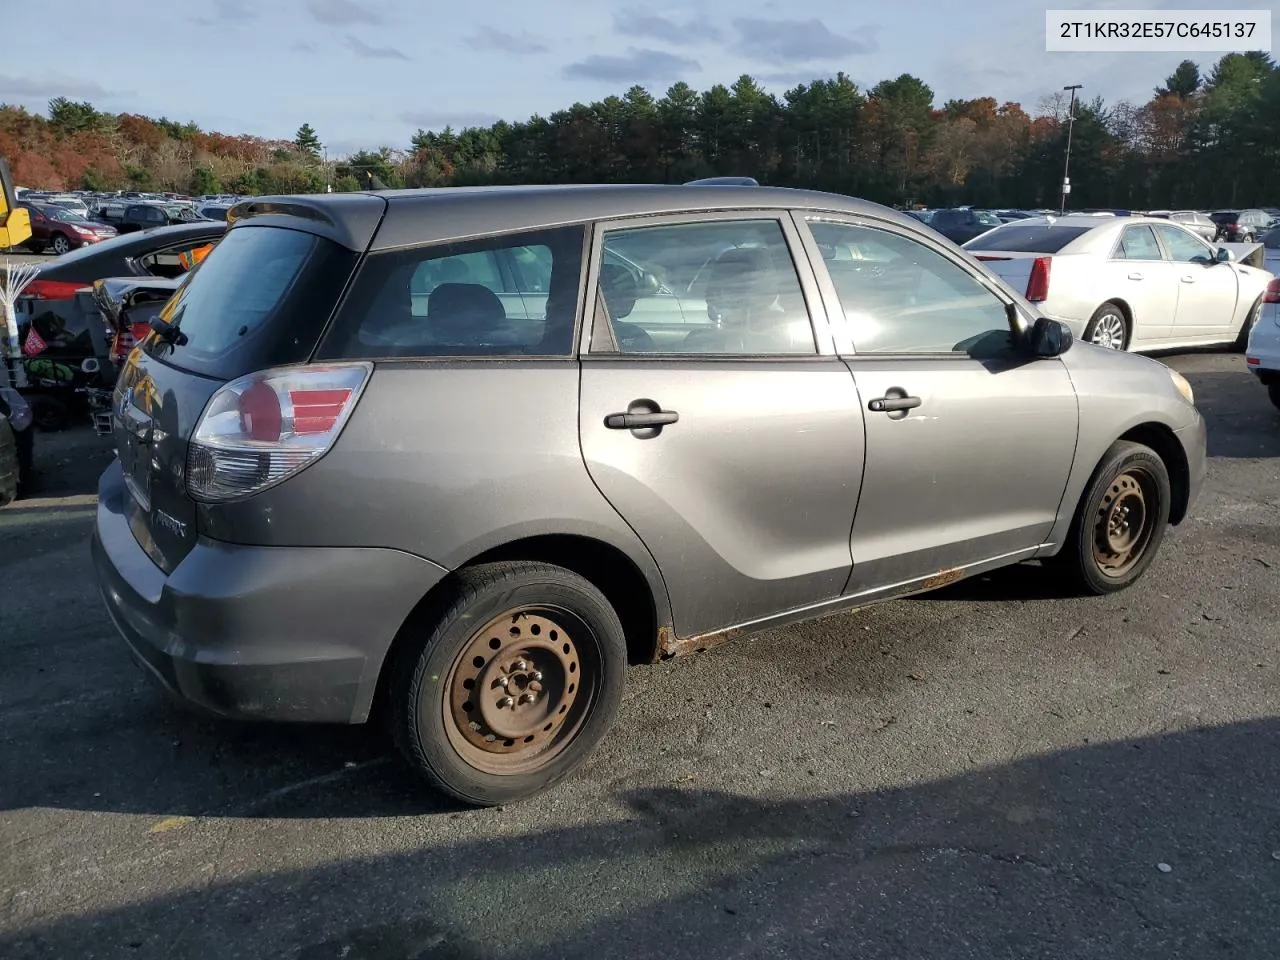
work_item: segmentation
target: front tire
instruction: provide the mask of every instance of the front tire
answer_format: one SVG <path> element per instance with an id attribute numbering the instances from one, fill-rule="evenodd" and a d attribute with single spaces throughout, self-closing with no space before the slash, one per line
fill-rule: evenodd
<path id="1" fill-rule="evenodd" d="M 55 256 L 60 256 L 70 251 L 71 247 L 70 243 L 67 237 L 61 234 L 56 234 L 51 238 L 50 248 Z"/>
<path id="2" fill-rule="evenodd" d="M 1120 440 L 1106 452 L 1080 502 L 1062 550 L 1052 560 L 1083 594 L 1103 595 L 1121 591 L 1140 579 L 1156 555 L 1168 525 L 1172 496 L 1168 469 L 1154 450 L 1140 444 Z"/>
<path id="3" fill-rule="evenodd" d="M 459 572 L 459 586 L 440 614 L 421 627 L 421 638 L 408 644 L 390 667 L 389 714 L 394 738 L 403 755 L 436 789 L 471 805 L 490 806 L 526 799 L 558 783 L 585 762 L 611 725 L 621 701 L 627 662 L 625 635 L 617 614 L 602 593 L 585 578 L 562 568 L 536 562 L 508 562 L 479 565 Z"/>
<path id="4" fill-rule="evenodd" d="M 1107 301 L 1096 310 L 1085 329 L 1084 339 L 1099 346 L 1122 351 L 1127 349 L 1130 336 L 1129 323 L 1122 309 L 1115 302 Z"/>

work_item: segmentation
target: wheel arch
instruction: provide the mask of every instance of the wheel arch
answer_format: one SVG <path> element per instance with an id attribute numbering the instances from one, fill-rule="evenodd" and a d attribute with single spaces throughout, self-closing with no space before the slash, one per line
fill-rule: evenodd
<path id="1" fill-rule="evenodd" d="M 469 557 L 423 595 L 398 629 L 378 669 L 378 677 L 369 714 L 379 713 L 385 704 L 391 666 L 400 652 L 418 636 L 422 625 L 429 622 L 446 608 L 459 587 L 456 570 L 499 561 L 538 561 L 569 569 L 595 585 L 615 609 L 623 625 L 630 664 L 653 663 L 659 656 L 661 635 L 671 629 L 671 614 L 665 587 L 654 568 L 647 570 L 618 545 L 585 534 L 556 534 L 524 535 L 487 548 Z"/>
<path id="2" fill-rule="evenodd" d="M 1150 448 L 1158 455 L 1169 473 L 1171 493 L 1171 498 L 1169 522 L 1175 526 L 1181 523 L 1187 514 L 1190 491 L 1190 470 L 1186 455 L 1181 443 L 1170 427 L 1160 422 L 1152 421 L 1133 426 L 1117 439 L 1141 444 Z"/>

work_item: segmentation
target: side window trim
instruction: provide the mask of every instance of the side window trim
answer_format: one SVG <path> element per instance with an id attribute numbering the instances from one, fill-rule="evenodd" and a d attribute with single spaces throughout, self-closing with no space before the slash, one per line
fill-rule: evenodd
<path id="1" fill-rule="evenodd" d="M 787 209 L 749 208 L 726 210 L 696 211 L 650 216 L 628 216 L 594 221 L 591 225 L 585 289 L 580 300 L 585 313 L 580 324 L 579 356 L 596 360 L 614 360 L 656 362 L 709 362 L 716 363 L 754 361 L 777 362 L 801 362 L 829 359 L 837 354 L 826 301 L 794 218 Z M 617 353 L 616 343 L 598 280 L 604 257 L 604 238 L 607 233 L 629 229 L 697 223 L 735 222 L 748 220 L 777 222 L 782 232 L 801 288 L 817 349 L 813 354 L 737 354 Z M 593 335 L 599 327 L 600 339 L 592 352 Z"/>
<path id="2" fill-rule="evenodd" d="M 875 361 L 901 359 L 949 359 L 959 361 L 972 361 L 969 355 L 952 351 L 928 353 L 923 352 L 902 354 L 876 353 L 858 354 L 853 344 L 851 331 L 843 320 L 843 308 L 834 284 L 822 263 L 821 252 L 809 226 L 811 220 L 887 232 L 912 242 L 919 243 L 957 267 L 987 291 L 1017 318 L 1016 322 L 1010 316 L 1010 331 L 1015 337 L 1025 334 L 1030 321 L 1016 302 L 980 270 L 975 270 L 972 265 L 929 237 L 915 235 L 890 222 L 838 212 L 814 210 L 795 210 L 793 215 L 803 237 L 803 241 L 825 303 L 827 316 L 841 318 L 831 325 L 839 356 L 845 359 Z"/>

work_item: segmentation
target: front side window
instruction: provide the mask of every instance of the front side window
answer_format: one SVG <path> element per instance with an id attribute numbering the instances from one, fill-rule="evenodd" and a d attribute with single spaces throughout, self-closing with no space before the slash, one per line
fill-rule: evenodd
<path id="1" fill-rule="evenodd" d="M 593 337 L 592 352 L 651 353 L 686 355 L 812 355 L 818 352 L 800 280 L 781 225 L 776 219 L 731 221 L 706 221 L 610 230 L 604 234 L 599 287 L 615 344 L 600 344 Z"/>
<path id="2" fill-rule="evenodd" d="M 1203 262 L 1212 259 L 1212 252 L 1208 246 L 1196 236 L 1183 229 L 1162 225 L 1154 227 L 1159 233 L 1171 260 L 1178 262 Z"/>
<path id="3" fill-rule="evenodd" d="M 572 353 L 585 229 L 581 225 L 371 254 L 366 260 L 320 353 L 326 359 L 532 356 L 564 356 Z"/>
<path id="4" fill-rule="evenodd" d="M 928 354 L 967 353 L 988 342 L 1007 343 L 1010 329 L 1006 305 L 967 271 L 928 247 L 911 238 L 880 229 L 828 221 L 810 221 L 810 228 L 820 249 L 838 249 L 843 246 L 875 252 L 862 260 L 823 259 L 836 293 L 857 354 Z"/>

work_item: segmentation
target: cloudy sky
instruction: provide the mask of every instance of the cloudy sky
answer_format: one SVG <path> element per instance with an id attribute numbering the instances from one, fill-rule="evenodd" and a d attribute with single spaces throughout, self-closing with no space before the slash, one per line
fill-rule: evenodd
<path id="1" fill-rule="evenodd" d="M 332 153 L 384 144 L 403 147 L 416 129 L 523 119 L 642 84 L 658 95 L 679 78 L 699 89 L 749 73 L 775 91 L 843 70 L 864 87 L 908 71 L 933 87 L 939 104 L 947 99 L 988 95 L 1034 107 L 1042 96 L 1068 83 L 1084 83 L 1083 95 L 1144 100 L 1184 54 L 1045 53 L 1045 7 L 1122 9 L 1267 8 L 1280 25 L 1280 0 L 1074 0 L 1045 4 L 1019 0 L 934 0 L 857 4 L 834 0 L 690 0 L 652 5 L 626 0 L 497 0 L 447 4 L 419 0 L 60 0 L 53 4 L 6 3 L 6 37 L 32 40 L 9 45 L 0 67 L 0 101 L 41 110 L 54 95 L 88 100 L 103 109 L 196 121 L 206 129 L 290 138 L 301 122 L 311 122 Z M 1189 55 L 1207 67 L 1221 54 Z"/>

